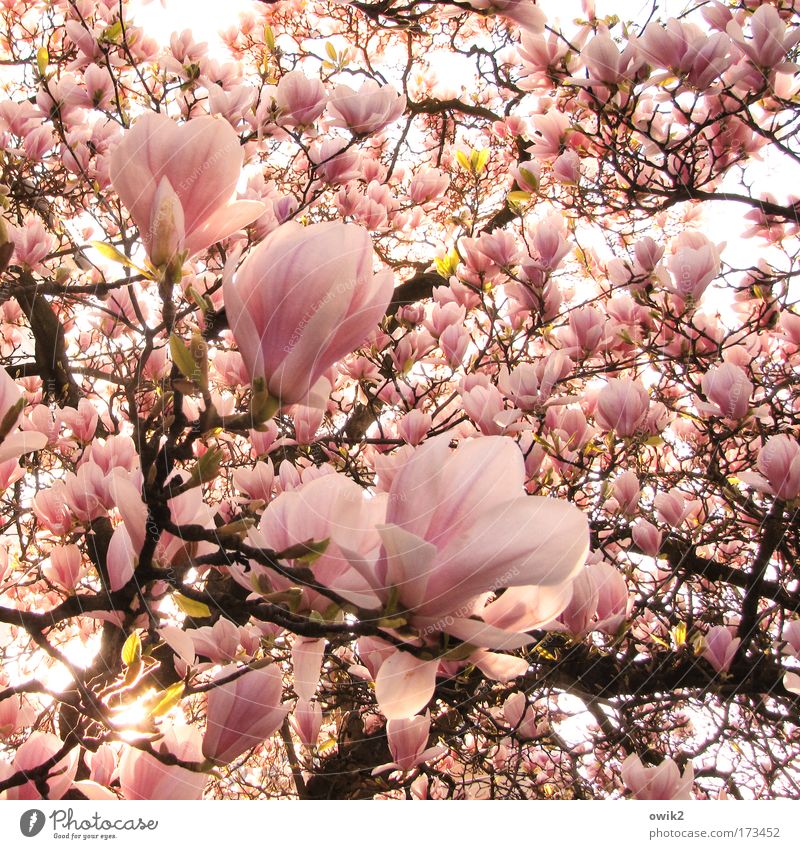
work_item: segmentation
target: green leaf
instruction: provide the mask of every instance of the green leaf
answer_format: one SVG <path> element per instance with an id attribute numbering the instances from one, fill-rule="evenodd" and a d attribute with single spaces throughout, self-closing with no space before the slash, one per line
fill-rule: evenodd
<path id="1" fill-rule="evenodd" d="M 165 689 L 161 698 L 150 712 L 149 716 L 154 717 L 162 716 L 168 712 L 179 703 L 185 690 L 185 684 L 182 682 L 178 682 Z"/>
<path id="2" fill-rule="evenodd" d="M 330 542 L 329 537 L 319 541 L 309 540 L 286 549 L 276 554 L 276 559 L 292 559 L 307 563 L 312 563 L 320 557 L 326 550 Z"/>
<path id="3" fill-rule="evenodd" d="M 264 31 L 264 38 L 265 44 L 268 49 L 271 53 L 275 53 L 275 38 L 274 33 L 272 29 L 269 25 L 266 25 Z"/>
<path id="4" fill-rule="evenodd" d="M 686 643 L 687 627 L 685 622 L 679 622 L 672 631 L 673 638 L 676 646 L 681 647 Z"/>
<path id="5" fill-rule="evenodd" d="M 170 353 L 173 361 L 183 375 L 190 380 L 195 380 L 199 375 L 199 369 L 194 357 L 189 348 L 178 335 L 172 334 L 169 341 Z"/>
<path id="6" fill-rule="evenodd" d="M 125 666 L 129 667 L 141 658 L 142 654 L 142 647 L 141 640 L 138 633 L 134 631 L 129 635 L 124 644 L 121 651 L 121 659 Z"/>
<path id="7" fill-rule="evenodd" d="M 172 598 L 180 610 L 187 615 L 193 618 L 205 618 L 211 616 L 211 609 L 204 603 L 188 598 L 177 592 L 172 594 Z"/>
<path id="8" fill-rule="evenodd" d="M 219 449 L 214 448 L 207 451 L 200 457 L 192 470 L 190 478 L 186 485 L 186 489 L 206 483 L 216 478 L 220 470 L 220 463 L 224 456 L 223 452 Z"/>
<path id="9" fill-rule="evenodd" d="M 520 174 L 526 182 L 530 185 L 534 186 L 534 188 L 538 190 L 539 184 L 539 179 L 537 178 L 535 173 L 525 168 L 520 166 L 518 169 Z"/>
<path id="10" fill-rule="evenodd" d="M 319 745 L 316 750 L 318 754 L 323 754 L 335 748 L 337 744 L 336 738 L 328 738 Z"/>
<path id="11" fill-rule="evenodd" d="M 468 171 L 471 170 L 471 166 L 470 159 L 463 151 L 457 151 L 456 156 L 457 161 L 461 167 Z"/>
<path id="12" fill-rule="evenodd" d="M 19 398 L 7 411 L 0 422 L 0 443 L 14 429 L 25 405 L 25 398 Z"/>
<path id="13" fill-rule="evenodd" d="M 335 63 L 338 62 L 338 56 L 336 51 L 334 47 L 331 42 L 326 42 L 325 47 L 326 52 L 331 61 Z"/>
<path id="14" fill-rule="evenodd" d="M 49 54 L 46 47 L 40 47 L 36 53 L 36 58 L 37 68 L 41 77 L 45 77 L 49 61 Z"/>
<path id="15" fill-rule="evenodd" d="M 483 149 L 479 151 L 473 151 L 470 158 L 470 162 L 471 170 L 477 175 L 481 173 L 485 168 L 489 159 L 489 149 Z"/>
<path id="16" fill-rule="evenodd" d="M 117 20 L 102 33 L 99 40 L 108 43 L 119 43 L 122 33 L 122 25 L 120 20 Z"/>
<path id="17" fill-rule="evenodd" d="M 106 258 L 130 268 L 148 278 L 153 277 L 148 272 L 138 266 L 111 244 L 98 241 L 93 241 L 89 243 L 99 253 Z"/>
<path id="18" fill-rule="evenodd" d="M 528 202 L 532 196 L 529 192 L 523 191 L 512 191 L 507 196 L 507 200 L 510 205 L 519 205 Z"/>
<path id="19" fill-rule="evenodd" d="M 458 253 L 453 250 L 443 257 L 437 257 L 434 262 L 438 274 L 447 281 L 455 272 L 460 260 Z"/>

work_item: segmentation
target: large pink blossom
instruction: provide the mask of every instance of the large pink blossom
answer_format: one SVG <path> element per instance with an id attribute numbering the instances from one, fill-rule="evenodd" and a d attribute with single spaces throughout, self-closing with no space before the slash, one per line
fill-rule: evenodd
<path id="1" fill-rule="evenodd" d="M 130 212 L 153 264 L 159 265 L 170 261 L 175 254 L 185 251 L 191 257 L 249 224 L 267 209 L 260 201 L 233 200 L 242 168 L 243 154 L 238 137 L 228 122 L 208 116 L 197 118 L 181 125 L 164 115 L 147 112 L 137 120 L 111 154 L 110 171 L 113 187 Z"/>
<path id="2" fill-rule="evenodd" d="M 203 741 L 203 754 L 212 761 L 225 764 L 229 763 L 245 751 L 261 743 L 279 728 L 288 710 L 281 705 L 282 682 L 278 666 L 270 666 L 249 670 L 230 681 L 218 684 L 209 693 L 207 711 L 207 728 Z M 234 665 L 223 667 L 216 677 L 222 680 L 232 677 L 236 670 Z"/>
<path id="3" fill-rule="evenodd" d="M 226 272 L 223 289 L 230 326 L 251 377 L 264 379 L 268 394 L 283 405 L 306 401 L 316 383 L 329 367 L 362 344 L 384 314 L 393 290 L 393 277 L 390 271 L 373 272 L 374 252 L 368 232 L 358 225 L 328 222 L 305 227 L 291 221 L 278 228 L 250 253 L 235 275 Z"/>

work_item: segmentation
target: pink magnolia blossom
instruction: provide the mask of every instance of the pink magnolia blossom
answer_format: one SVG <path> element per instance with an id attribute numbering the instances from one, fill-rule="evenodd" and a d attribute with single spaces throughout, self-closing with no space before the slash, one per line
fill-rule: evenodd
<path id="1" fill-rule="evenodd" d="M 328 95 L 322 82 L 318 79 L 308 78 L 301 70 L 294 70 L 284 75 L 279 81 L 275 91 L 275 102 L 278 108 L 278 123 L 283 126 L 292 127 L 299 126 L 306 127 L 311 125 L 322 114 L 328 101 Z"/>
<path id="2" fill-rule="evenodd" d="M 374 274 L 372 244 L 368 232 L 358 225 L 327 222 L 304 227 L 292 222 L 280 226 L 250 253 L 234 277 L 231 268 L 226 269 L 223 287 L 226 308 L 231 328 L 252 379 L 263 378 L 268 395 L 281 405 L 304 402 L 328 368 L 363 343 L 386 310 L 393 288 L 393 277 L 389 269 Z"/>
<path id="3" fill-rule="evenodd" d="M 110 105 L 114 92 L 113 81 L 107 69 L 92 63 L 84 70 L 84 82 L 86 87 L 89 105 L 94 108 L 105 109 Z"/>
<path id="4" fill-rule="evenodd" d="M 316 746 L 323 718 L 322 707 L 318 701 L 307 702 L 299 699 L 290 713 L 290 722 L 303 745 L 310 747 Z"/>
<path id="5" fill-rule="evenodd" d="M 698 301 L 708 286 L 720 273 L 720 260 L 718 248 L 701 234 L 692 234 L 692 238 L 683 240 L 666 263 L 675 283 L 664 287 L 684 300 Z"/>
<path id="6" fill-rule="evenodd" d="M 400 606 L 425 620 L 447 615 L 481 593 L 493 588 L 531 585 L 552 586 L 568 582 L 580 568 L 586 553 L 586 519 L 573 505 L 553 499 L 522 496 L 525 475 L 522 457 L 514 443 L 506 437 L 489 437 L 468 441 L 451 453 L 448 436 L 431 439 L 418 448 L 392 482 L 385 526 L 380 530 L 385 552 L 378 565 L 378 578 L 383 588 L 396 587 Z M 531 534 L 536 527 L 535 543 Z"/>
<path id="7" fill-rule="evenodd" d="M 739 647 L 741 640 L 733 635 L 731 629 L 725 626 L 714 626 L 707 631 L 704 640 L 704 646 L 702 655 L 718 673 L 727 673 Z"/>
<path id="8" fill-rule="evenodd" d="M 46 578 L 69 592 L 74 592 L 82 572 L 82 560 L 80 549 L 74 544 L 64 546 L 55 546 L 51 551 L 49 564 L 45 566 L 43 570 Z"/>
<path id="9" fill-rule="evenodd" d="M 767 480 L 772 491 L 776 496 L 785 500 L 792 500 L 800 496 L 800 446 L 796 440 L 785 434 L 780 434 L 769 438 L 759 453 L 758 462 L 758 467 Z"/>
<path id="10" fill-rule="evenodd" d="M 0 738 L 8 737 L 20 730 L 34 721 L 35 713 L 33 706 L 22 697 L 13 695 L 0 701 Z"/>
<path id="11" fill-rule="evenodd" d="M 609 634 L 616 634 L 627 616 L 629 595 L 628 588 L 624 575 L 613 565 L 602 560 L 591 564 L 587 567 L 591 575 L 598 593 L 598 598 L 596 610 L 597 621 L 593 628 Z"/>
<path id="12" fill-rule="evenodd" d="M 684 496 L 678 488 L 673 488 L 667 493 L 657 493 L 654 499 L 654 504 L 659 520 L 675 528 L 679 527 L 687 517 L 691 508 L 687 504 Z"/>
<path id="13" fill-rule="evenodd" d="M 759 6 L 750 18 L 750 39 L 745 38 L 739 25 L 732 21 L 726 27 L 728 33 L 757 67 L 768 69 L 776 69 L 784 62 L 787 52 L 800 41 L 800 31 L 795 27 L 787 33 L 786 24 L 775 6 L 766 3 Z"/>
<path id="14" fill-rule="evenodd" d="M 569 150 L 563 153 L 554 161 L 552 169 L 553 176 L 560 182 L 569 185 L 577 185 L 580 179 L 581 173 L 581 164 L 579 155 L 575 151 Z"/>
<path id="15" fill-rule="evenodd" d="M 447 751 L 445 746 L 426 747 L 429 736 L 431 720 L 429 712 L 425 714 L 401 719 L 392 719 L 387 722 L 386 728 L 388 744 L 394 762 L 377 767 L 373 771 L 373 775 L 393 769 L 408 772 L 418 765 L 434 759 Z"/>
<path id="16" fill-rule="evenodd" d="M 637 511 L 641 493 L 639 481 L 635 473 L 630 470 L 623 472 L 614 480 L 613 489 L 613 494 L 622 512 L 628 515 L 632 515 Z"/>
<path id="17" fill-rule="evenodd" d="M 58 753 L 65 743 L 54 734 L 35 731 L 28 738 L 17 750 L 12 766 L 12 774 L 19 771 L 31 773 Z M 74 748 L 68 752 L 51 768 L 37 777 L 45 778 L 48 789 L 45 799 L 61 799 L 69 788 L 78 768 L 78 749 Z M 31 800 L 43 798 L 35 780 L 31 778 L 22 784 L 8 788 L 5 792 L 7 800 Z"/>
<path id="18" fill-rule="evenodd" d="M 207 710 L 207 729 L 203 739 L 202 751 L 206 758 L 217 763 L 227 764 L 244 752 L 262 742 L 279 728 L 288 712 L 281 704 L 282 682 L 279 668 L 274 665 L 249 670 L 233 680 L 216 686 L 209 692 Z M 215 680 L 225 679 L 237 670 L 234 664 L 225 667 L 215 676 Z"/>
<path id="19" fill-rule="evenodd" d="M 316 174 L 323 180 L 331 185 L 344 184 L 360 175 L 361 163 L 361 155 L 357 147 L 349 147 L 345 139 L 329 139 L 311 146 L 308 156 L 315 167 Z"/>
<path id="20" fill-rule="evenodd" d="M 800 695 L 800 674 L 793 672 L 786 672 L 783 679 L 783 683 L 786 690 L 796 695 Z"/>
<path id="21" fill-rule="evenodd" d="M 622 779 L 635 798 L 642 800 L 689 800 L 694 776 L 693 764 L 689 761 L 682 774 L 672 758 L 666 758 L 656 767 L 645 767 L 637 754 L 630 754 L 622 764 Z"/>
<path id="22" fill-rule="evenodd" d="M 651 64 L 685 76 L 689 83 L 699 89 L 706 88 L 730 66 L 730 40 L 726 34 L 718 32 L 709 36 L 696 25 L 670 18 L 664 27 L 654 22 L 649 23 L 637 43 L 637 48 L 642 56 Z"/>
<path id="23" fill-rule="evenodd" d="M 33 430 L 19 430 L 24 404 L 20 389 L 4 368 L 0 367 L 0 463 L 17 458 L 26 453 L 42 449 L 47 445 L 48 437 L 43 433 Z"/>
<path id="24" fill-rule="evenodd" d="M 782 631 L 781 638 L 786 644 L 785 649 L 786 652 L 796 657 L 800 657 L 800 619 L 796 619 L 785 623 Z"/>
<path id="25" fill-rule="evenodd" d="M 271 461 L 258 461 L 252 469 L 244 468 L 237 468 L 233 473 L 233 484 L 250 499 L 269 501 L 271 497 L 275 477 L 274 468 Z"/>
<path id="26" fill-rule="evenodd" d="M 227 121 L 204 115 L 180 126 L 165 115 L 148 112 L 139 118 L 111 154 L 110 167 L 111 181 L 122 202 L 129 210 L 154 265 L 167 264 L 178 252 L 193 256 L 252 222 L 266 210 L 264 204 L 252 200 L 232 201 L 242 169 L 243 152 L 235 132 Z"/>
<path id="27" fill-rule="evenodd" d="M 554 160 L 560 153 L 568 132 L 571 126 L 569 117 L 564 113 L 553 110 L 545 114 L 534 118 L 534 125 L 538 135 L 534 137 L 532 146 L 526 149 L 533 156 L 546 161 Z"/>
<path id="28" fill-rule="evenodd" d="M 711 404 L 700 409 L 730 419 L 741 419 L 747 415 L 754 387 L 744 371 L 739 366 L 726 362 L 719 366 L 708 370 L 702 379 L 703 391 Z"/>
<path id="29" fill-rule="evenodd" d="M 123 797 L 130 800 L 195 800 L 201 797 L 209 776 L 204 771 L 194 771 L 175 764 L 167 765 L 150 753 L 127 746 L 120 759 L 118 773 Z M 154 748 L 161 754 L 174 756 L 184 763 L 202 765 L 201 733 L 191 725 L 176 725 L 167 728 L 161 740 L 154 744 Z"/>
<path id="30" fill-rule="evenodd" d="M 621 437 L 633 436 L 644 425 L 649 409 L 649 398 L 646 388 L 637 380 L 611 378 L 598 395 L 595 415 L 596 421 L 604 430 L 616 432 Z"/>
<path id="31" fill-rule="evenodd" d="M 538 732 L 534 710 L 528 702 L 526 694 L 518 691 L 508 696 L 503 705 L 503 713 L 506 723 L 511 729 L 514 736 L 521 740 L 531 740 L 538 736 Z"/>
<path id="32" fill-rule="evenodd" d="M 469 4 L 474 8 L 487 11 L 509 19 L 523 28 L 523 32 L 540 33 L 544 30 L 546 20 L 544 12 L 531 0 L 469 0 Z"/>
<path id="33" fill-rule="evenodd" d="M 406 97 L 400 94 L 388 83 L 382 86 L 373 80 L 366 80 L 357 91 L 344 84 L 339 84 L 330 97 L 328 110 L 335 120 L 335 125 L 348 127 L 353 133 L 360 135 L 369 135 L 379 132 L 398 119 L 402 114 L 406 105 Z"/>
<path id="34" fill-rule="evenodd" d="M 632 534 L 632 538 L 637 547 L 645 554 L 652 557 L 657 556 L 661 548 L 663 537 L 662 532 L 656 528 L 653 524 L 643 519 L 638 519 L 632 526 L 631 530 Z"/>
<path id="35" fill-rule="evenodd" d="M 406 414 L 398 424 L 398 434 L 408 443 L 412 445 L 417 445 L 421 443 L 431 428 L 432 424 L 431 414 L 415 409 Z"/>
<path id="36" fill-rule="evenodd" d="M 584 48 L 581 53 L 581 58 L 588 70 L 590 83 L 599 83 L 607 85 L 616 85 L 624 79 L 627 66 L 632 51 L 628 49 L 628 55 L 623 54 L 608 33 L 599 33 Z"/>
<path id="37" fill-rule="evenodd" d="M 42 261 L 56 248 L 56 240 L 47 230 L 43 221 L 38 216 L 28 215 L 25 219 L 21 227 L 12 226 L 8 227 L 9 238 L 14 244 L 14 260 L 16 264 L 24 265 L 36 270 L 40 269 Z"/>
<path id="38" fill-rule="evenodd" d="M 437 168 L 427 168 L 421 170 L 413 177 L 409 186 L 409 196 L 414 204 L 423 204 L 440 197 L 447 189 L 450 183 L 450 177 Z"/>
<path id="39" fill-rule="evenodd" d="M 599 591 L 593 570 L 588 566 L 579 572 L 572 583 L 572 592 L 570 600 L 565 609 L 559 614 L 558 621 L 547 627 L 552 627 L 561 623 L 570 634 L 583 635 L 590 629 L 590 625 L 596 613 L 599 599 Z"/>
<path id="40" fill-rule="evenodd" d="M 77 409 L 69 407 L 61 408 L 58 412 L 58 418 L 61 423 L 69 427 L 76 439 L 84 443 L 90 443 L 95 435 L 98 419 L 98 414 L 96 408 L 88 399 L 83 398 L 79 401 Z"/>
<path id="41" fill-rule="evenodd" d="M 297 637 L 293 643 L 292 652 L 292 659 L 294 670 L 294 689 L 300 699 L 306 702 L 310 702 L 316 691 L 320 678 L 321 668 L 325 647 L 325 640 Z"/>
<path id="42" fill-rule="evenodd" d="M 778 434 L 769 438 L 759 452 L 757 464 L 760 474 L 747 471 L 738 473 L 741 480 L 763 491 L 769 492 L 781 499 L 790 501 L 800 496 L 800 445 L 797 440 L 787 434 Z"/>

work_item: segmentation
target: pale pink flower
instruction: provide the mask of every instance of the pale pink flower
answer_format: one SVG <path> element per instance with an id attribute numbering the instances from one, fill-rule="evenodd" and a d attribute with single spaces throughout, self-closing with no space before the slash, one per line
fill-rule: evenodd
<path id="1" fill-rule="evenodd" d="M 70 787 L 77 771 L 79 748 L 72 748 L 52 767 L 39 778 L 46 776 L 48 791 L 45 797 L 41 795 L 36 783 L 32 778 L 20 785 L 8 788 L 5 792 L 7 800 L 16 800 L 61 799 Z M 12 766 L 12 774 L 19 771 L 31 773 L 58 753 L 64 745 L 64 741 L 54 734 L 34 731 L 17 750 Z"/>
<path id="2" fill-rule="evenodd" d="M 207 729 L 203 739 L 202 750 L 205 757 L 217 763 L 227 764 L 246 751 L 261 743 L 279 728 L 288 712 L 281 704 L 282 682 L 279 668 L 273 664 L 268 666 L 249 670 L 233 680 L 214 687 L 208 695 L 207 716 Z M 215 677 L 215 681 L 223 680 L 236 672 L 236 665 L 224 666 Z"/>
<path id="3" fill-rule="evenodd" d="M 260 201 L 233 200 L 242 168 L 243 152 L 236 133 L 228 122 L 207 115 L 179 125 L 163 114 L 147 113 L 138 119 L 111 154 L 110 165 L 111 181 L 122 202 L 129 210 L 152 261 L 157 265 L 171 261 L 169 251 L 184 252 L 191 257 L 246 226 L 262 215 L 266 208 Z"/>
<path id="4" fill-rule="evenodd" d="M 316 383 L 333 364 L 363 343 L 384 314 L 393 290 L 393 275 L 388 269 L 375 274 L 373 270 L 374 251 L 368 232 L 358 225 L 327 222 L 305 227 L 291 221 L 279 227 L 251 252 L 234 276 L 229 265 L 224 275 L 223 290 L 230 326 L 252 379 L 263 378 L 268 394 L 281 405 L 306 402 Z"/>
<path id="5" fill-rule="evenodd" d="M 662 532 L 656 528 L 653 524 L 643 519 L 639 519 L 631 526 L 632 538 L 637 547 L 646 555 L 653 557 L 657 556 L 660 550 L 663 538 Z"/>
<path id="6" fill-rule="evenodd" d="M 524 496 L 524 462 L 517 446 L 507 437 L 488 437 L 467 441 L 451 452 L 448 436 L 431 438 L 414 452 L 392 482 L 385 526 L 379 528 L 385 551 L 377 566 L 376 587 L 382 594 L 395 587 L 401 607 L 421 620 L 433 620 L 452 613 L 472 599 L 493 588 L 520 586 L 554 586 L 568 582 L 582 565 L 586 552 L 586 520 L 582 513 L 568 503 L 554 499 Z"/>
<path id="7" fill-rule="evenodd" d="M 638 504 L 641 496 L 641 491 L 638 478 L 633 471 L 627 470 L 619 475 L 615 480 L 613 486 L 613 494 L 619 505 L 623 513 L 630 515 L 634 514 L 638 508 Z"/>
<path id="8" fill-rule="evenodd" d="M 193 800 L 200 799 L 209 776 L 204 771 L 194 771 L 178 765 L 167 765 L 149 753 L 129 746 L 124 750 L 119 763 L 118 774 L 123 795 L 127 800 Z M 185 763 L 201 764 L 203 759 L 201 751 L 201 735 L 197 729 L 188 725 L 175 725 L 166 729 L 161 739 L 153 744 L 158 753 L 172 755 Z"/>
<path id="9" fill-rule="evenodd" d="M 394 761 L 375 768 L 371 774 L 375 775 L 393 769 L 408 772 L 418 765 L 444 754 L 448 750 L 443 746 L 434 746 L 426 749 L 429 735 L 431 719 L 428 711 L 424 715 L 414 716 L 410 718 L 392 719 L 387 722 L 386 730 L 389 748 Z"/>
<path id="10" fill-rule="evenodd" d="M 694 776 L 693 765 L 689 761 L 682 774 L 672 758 L 666 758 L 656 767 L 644 767 L 638 755 L 632 754 L 622 763 L 622 780 L 635 798 L 642 800 L 689 800 Z"/>
<path id="11" fill-rule="evenodd" d="M 750 39 L 745 38 L 739 25 L 733 21 L 727 23 L 727 32 L 757 67 L 767 69 L 779 69 L 783 63 L 789 50 L 797 44 L 800 39 L 800 31 L 794 26 L 787 34 L 787 26 L 776 7 L 765 2 L 758 7 L 750 19 Z"/>
<path id="12" fill-rule="evenodd" d="M 599 597 L 599 591 L 593 575 L 593 570 L 587 566 L 579 572 L 572 583 L 572 594 L 569 602 L 565 609 L 559 614 L 558 620 L 570 634 L 583 635 L 588 631 L 597 609 Z"/>
<path id="13" fill-rule="evenodd" d="M 289 127 L 302 126 L 310 126 L 322 114 L 328 101 L 328 95 L 322 82 L 318 79 L 307 78 L 301 70 L 294 70 L 284 75 L 278 83 L 275 92 L 275 101 L 279 111 L 277 120 L 280 125 Z"/>
<path id="14" fill-rule="evenodd" d="M 506 699 L 503 705 L 503 713 L 506 723 L 511 729 L 514 736 L 523 741 L 531 740 L 538 736 L 538 732 L 535 714 L 524 692 L 514 692 Z"/>
<path id="15" fill-rule="evenodd" d="M 708 630 L 705 636 L 702 657 L 719 673 L 727 673 L 739 647 L 741 641 L 738 637 L 734 637 L 731 629 L 725 626 L 714 626 Z"/>
<path id="16" fill-rule="evenodd" d="M 51 551 L 49 564 L 43 568 L 44 575 L 51 581 L 69 592 L 74 592 L 82 571 L 82 559 L 80 549 L 74 544 L 63 546 L 55 546 Z"/>
<path id="17" fill-rule="evenodd" d="M 300 699 L 295 705 L 290 716 L 290 721 L 301 742 L 306 746 L 311 747 L 315 746 L 318 739 L 323 717 L 321 705 L 318 701 L 307 702 Z"/>
<path id="18" fill-rule="evenodd" d="M 47 445 L 48 439 L 47 435 L 36 430 L 19 430 L 24 403 L 20 389 L 5 369 L 0 366 L 0 464 L 12 459 L 18 459 L 22 454 L 42 449 Z"/>
<path id="19" fill-rule="evenodd" d="M 330 97 L 328 110 L 335 120 L 334 125 L 346 127 L 357 135 L 369 135 L 379 132 L 398 119 L 402 114 L 406 105 L 406 97 L 400 94 L 388 83 L 382 86 L 373 80 L 367 80 L 356 91 L 344 84 L 339 84 Z"/>
<path id="20" fill-rule="evenodd" d="M 84 70 L 84 82 L 86 87 L 89 106 L 100 109 L 106 109 L 111 103 L 114 92 L 113 81 L 107 69 L 92 63 Z"/>
<path id="21" fill-rule="evenodd" d="M 757 464 L 761 474 L 750 472 L 739 472 L 739 478 L 761 490 L 769 492 L 779 498 L 790 501 L 800 496 L 800 446 L 796 439 L 787 434 L 779 434 L 769 438 L 759 452 Z"/>
<path id="22" fill-rule="evenodd" d="M 8 229 L 10 239 L 14 244 L 14 260 L 15 264 L 25 265 L 35 270 L 39 269 L 44 259 L 56 249 L 57 241 L 54 236 L 47 232 L 44 222 L 37 215 L 27 215 L 21 227 L 10 225 Z"/>
<path id="23" fill-rule="evenodd" d="M 437 168 L 424 168 L 414 175 L 409 186 L 409 196 L 413 203 L 418 204 L 426 203 L 439 197 L 446 191 L 450 183 L 450 177 Z"/>
<path id="24" fill-rule="evenodd" d="M 595 416 L 597 423 L 606 431 L 614 430 L 619 436 L 626 437 L 633 436 L 644 425 L 649 409 L 649 397 L 647 391 L 639 381 L 612 377 L 598 395 Z"/>
<path id="25" fill-rule="evenodd" d="M 686 500 L 682 492 L 678 488 L 673 488 L 667 493 L 657 493 L 654 499 L 654 504 L 659 520 L 669 525 L 674 528 L 678 528 L 686 518 L 690 511 L 690 506 L 687 505 Z"/>
<path id="26" fill-rule="evenodd" d="M 700 408 L 704 411 L 730 419 L 741 419 L 748 414 L 754 386 L 743 369 L 731 363 L 724 363 L 719 366 L 710 369 L 703 375 L 702 382 L 703 391 L 711 403 Z"/>
<path id="27" fill-rule="evenodd" d="M 692 240 L 684 240 L 668 260 L 668 267 L 675 283 L 664 287 L 684 299 L 699 300 L 707 287 L 720 273 L 720 259 L 717 247 L 700 234 L 692 234 L 698 237 Z"/>
<path id="28" fill-rule="evenodd" d="M 275 475 L 272 461 L 258 461 L 252 469 L 244 468 L 238 468 L 233 471 L 233 482 L 237 489 L 244 492 L 248 499 L 270 501 Z"/>

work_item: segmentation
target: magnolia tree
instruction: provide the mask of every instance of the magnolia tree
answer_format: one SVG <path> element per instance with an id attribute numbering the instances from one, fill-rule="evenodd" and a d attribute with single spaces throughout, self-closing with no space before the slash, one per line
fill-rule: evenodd
<path id="1" fill-rule="evenodd" d="M 142 8 L 110 0 L 3 0 L 0 6 L 2 176 L 0 438 L 0 793 L 5 799 L 389 798 L 761 798 L 799 795 L 800 505 L 800 314 L 795 310 L 800 200 L 785 183 L 797 173 L 800 13 L 791 0 L 690 3 L 674 18 L 655 2 L 632 21 L 586 2 L 572 14 L 531 0 L 256 0 L 216 41 L 147 29 Z"/>

